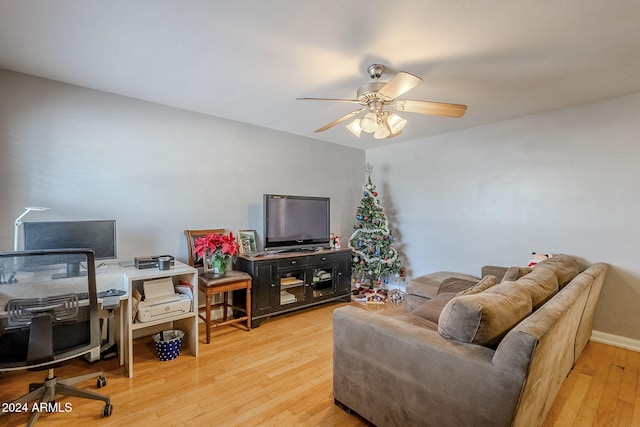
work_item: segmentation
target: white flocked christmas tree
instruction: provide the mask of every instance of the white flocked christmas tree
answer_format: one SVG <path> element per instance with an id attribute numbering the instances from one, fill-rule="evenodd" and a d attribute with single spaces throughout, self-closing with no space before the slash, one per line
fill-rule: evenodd
<path id="1" fill-rule="evenodd" d="M 352 273 L 358 287 L 367 284 L 371 287 L 394 280 L 399 277 L 401 266 L 399 256 L 394 244 L 393 236 L 388 225 L 388 221 L 374 185 L 371 180 L 372 166 L 368 164 L 366 170 L 367 174 L 366 181 L 363 187 L 363 197 L 356 211 L 357 222 L 354 226 L 355 230 L 347 243 L 352 250 Z"/>

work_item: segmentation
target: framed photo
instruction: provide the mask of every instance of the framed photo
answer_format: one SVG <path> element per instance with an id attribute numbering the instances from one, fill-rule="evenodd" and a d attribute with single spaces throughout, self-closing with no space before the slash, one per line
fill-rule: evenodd
<path id="1" fill-rule="evenodd" d="M 240 254 L 249 254 L 257 252 L 256 234 L 256 230 L 238 230 L 238 240 L 240 248 Z"/>

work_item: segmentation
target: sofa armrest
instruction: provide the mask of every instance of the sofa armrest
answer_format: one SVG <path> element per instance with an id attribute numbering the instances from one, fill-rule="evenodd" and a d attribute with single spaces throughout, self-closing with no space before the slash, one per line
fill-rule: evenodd
<path id="1" fill-rule="evenodd" d="M 478 282 L 480 278 L 466 274 L 448 271 L 439 271 L 420 276 L 412 279 L 407 283 L 406 290 L 407 294 L 412 295 L 416 295 L 425 298 L 430 299 L 434 297 L 438 294 L 441 285 L 444 280 L 454 278 Z"/>
<path id="2" fill-rule="evenodd" d="M 510 363 L 503 363 L 500 368 L 493 364 L 494 350 L 477 345 L 452 342 L 442 337 L 435 331 L 353 306 L 345 306 L 334 311 L 333 323 L 334 343 L 334 398 L 377 425 L 476 425 L 508 426 L 512 421 L 524 381 L 526 369 L 504 369 Z"/>

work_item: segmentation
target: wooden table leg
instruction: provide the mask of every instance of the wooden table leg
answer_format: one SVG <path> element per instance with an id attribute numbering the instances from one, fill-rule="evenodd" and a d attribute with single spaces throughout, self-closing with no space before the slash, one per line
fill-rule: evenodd
<path id="1" fill-rule="evenodd" d="M 223 295 L 223 306 L 222 304 L 223 310 L 223 320 L 225 323 L 228 319 L 228 315 L 227 311 L 229 303 L 228 302 L 228 292 L 224 292 Z"/>
<path id="2" fill-rule="evenodd" d="M 251 288 L 247 286 L 246 291 L 246 306 L 247 326 L 247 327 L 248 332 L 251 328 Z"/>
<path id="3" fill-rule="evenodd" d="M 211 316 L 211 294 L 209 288 L 208 290 L 207 288 L 205 298 L 206 296 L 206 311 L 205 315 L 206 337 L 206 343 L 209 344 L 210 342 L 210 338 Z"/>

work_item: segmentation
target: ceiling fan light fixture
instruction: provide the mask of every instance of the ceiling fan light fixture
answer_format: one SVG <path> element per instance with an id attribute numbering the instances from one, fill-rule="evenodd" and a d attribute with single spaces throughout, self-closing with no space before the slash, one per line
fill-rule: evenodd
<path id="1" fill-rule="evenodd" d="M 376 114 L 372 111 L 370 111 L 360 120 L 360 127 L 362 131 L 369 133 L 375 132 L 378 126 Z"/>
<path id="2" fill-rule="evenodd" d="M 391 105 L 395 110 L 400 111 L 405 111 L 406 100 L 395 100 Z"/>
<path id="3" fill-rule="evenodd" d="M 407 120 L 396 114 L 392 113 L 392 114 L 388 115 L 387 120 L 386 119 L 391 134 L 396 134 L 402 130 L 405 126 L 407 124 Z"/>
<path id="4" fill-rule="evenodd" d="M 322 132 L 365 112 L 364 117 L 354 120 L 346 126 L 356 137 L 360 137 L 361 132 L 372 133 L 375 139 L 392 138 L 401 134 L 408 121 L 395 113 L 390 113 L 390 108 L 396 111 L 456 118 L 462 117 L 467 109 L 467 105 L 407 99 L 399 98 L 422 82 L 422 78 L 404 71 L 400 71 L 387 82 L 378 81 L 386 68 L 380 64 L 372 64 L 367 70 L 372 81 L 357 88 L 357 99 L 311 98 L 296 98 L 300 100 L 334 101 L 352 104 L 360 104 L 360 108 L 345 115 L 314 131 Z"/>
<path id="5" fill-rule="evenodd" d="M 391 132 L 388 126 L 387 125 L 386 121 L 382 121 L 378 126 L 373 135 L 374 139 L 384 139 L 390 136 Z"/>
<path id="6" fill-rule="evenodd" d="M 346 127 L 351 133 L 357 137 L 360 137 L 362 129 L 361 128 L 361 118 L 357 118 L 354 120 L 348 125 Z"/>

